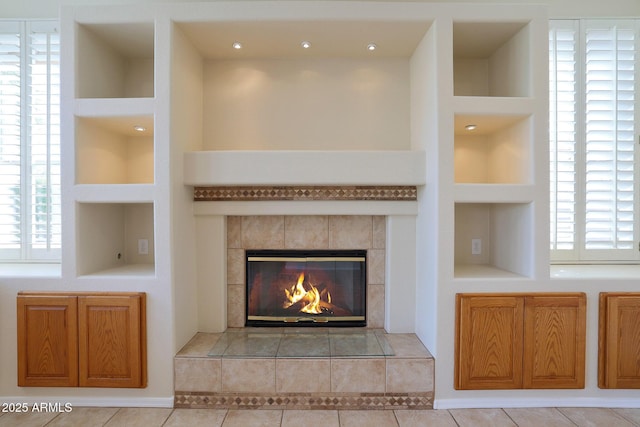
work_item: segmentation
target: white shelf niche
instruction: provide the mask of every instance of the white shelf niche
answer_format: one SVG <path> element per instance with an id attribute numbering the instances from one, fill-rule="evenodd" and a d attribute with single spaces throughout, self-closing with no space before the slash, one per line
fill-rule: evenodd
<path id="1" fill-rule="evenodd" d="M 533 277 L 533 243 L 534 239 L 533 230 L 533 207 L 531 203 L 456 203 L 455 207 L 454 278 L 523 277 Z"/>
<path id="2" fill-rule="evenodd" d="M 454 84 L 454 96 L 531 97 L 531 54 L 530 29 L 527 22 L 454 22 L 453 26 Z"/>
<path id="3" fill-rule="evenodd" d="M 135 23 L 89 24 L 79 24 L 76 28 L 76 98 L 131 98 L 154 97 L 154 22 L 137 22 Z"/>
<path id="4" fill-rule="evenodd" d="M 76 184 L 148 184 L 154 182 L 154 122 L 152 114 L 138 116 L 110 117 L 76 117 Z"/>
<path id="5" fill-rule="evenodd" d="M 494 115 L 456 114 L 454 121 L 454 167 L 456 183 L 509 184 L 530 184 L 532 180 L 532 121 L 531 116 L 523 115 Z M 476 126 L 472 131 L 466 128 L 471 125 Z"/>
<path id="6" fill-rule="evenodd" d="M 77 203 L 77 272 L 78 276 L 93 275 L 143 275 L 150 276 L 154 275 L 155 256 L 154 243 L 154 205 L 150 203 Z"/>

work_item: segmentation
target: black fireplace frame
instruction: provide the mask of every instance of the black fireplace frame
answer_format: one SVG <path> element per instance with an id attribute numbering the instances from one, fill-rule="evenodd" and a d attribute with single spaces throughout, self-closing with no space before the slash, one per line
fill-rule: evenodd
<path id="1" fill-rule="evenodd" d="M 367 251 L 358 249 L 344 250 L 330 250 L 312 249 L 308 250 L 288 249 L 247 249 L 245 253 L 245 327 L 252 327 L 367 327 L 367 289 L 368 285 L 367 264 Z M 279 258 L 362 258 L 362 272 L 364 283 L 361 290 L 360 303 L 363 314 L 345 317 L 319 316 L 288 316 L 284 317 L 272 316 L 249 316 L 249 286 L 250 274 L 249 267 L 250 259 L 259 257 Z"/>

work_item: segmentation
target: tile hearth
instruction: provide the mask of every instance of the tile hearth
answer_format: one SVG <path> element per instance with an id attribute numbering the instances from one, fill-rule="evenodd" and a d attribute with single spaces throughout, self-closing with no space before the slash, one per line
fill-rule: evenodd
<path id="1" fill-rule="evenodd" d="M 388 334 L 381 330 L 336 328 L 309 329 L 305 328 L 239 328 L 228 330 L 224 333 L 199 333 L 174 357 L 175 408 L 209 408 L 232 409 L 246 408 L 277 409 L 432 409 L 434 360 L 414 334 Z"/>

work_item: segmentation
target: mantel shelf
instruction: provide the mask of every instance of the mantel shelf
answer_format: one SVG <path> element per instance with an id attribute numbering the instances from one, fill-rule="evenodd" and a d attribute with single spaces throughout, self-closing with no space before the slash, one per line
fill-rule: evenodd
<path id="1" fill-rule="evenodd" d="M 186 153 L 184 157 L 185 184 L 196 186 L 219 185 L 399 185 L 425 185 L 426 156 L 423 151 L 300 151 L 203 151 Z"/>

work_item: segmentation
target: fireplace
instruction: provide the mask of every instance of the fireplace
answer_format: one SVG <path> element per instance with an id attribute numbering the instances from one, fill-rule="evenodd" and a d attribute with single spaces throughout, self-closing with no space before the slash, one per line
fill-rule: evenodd
<path id="1" fill-rule="evenodd" d="M 246 326 L 366 326 L 366 250 L 246 250 Z"/>

